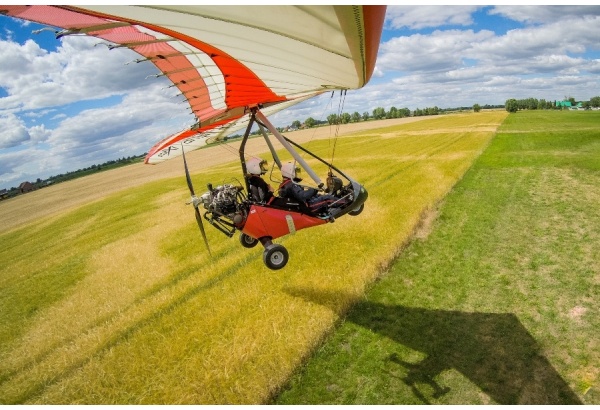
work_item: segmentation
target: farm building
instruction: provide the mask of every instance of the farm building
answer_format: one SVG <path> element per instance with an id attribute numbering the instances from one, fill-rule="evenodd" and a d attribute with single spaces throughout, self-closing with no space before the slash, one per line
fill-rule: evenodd
<path id="1" fill-rule="evenodd" d="M 25 182 L 24 182 L 19 185 L 19 192 L 24 193 L 30 192 L 34 190 L 35 188 L 33 184 L 27 181 Z"/>
<path id="2" fill-rule="evenodd" d="M 571 101 L 565 100 L 561 101 L 556 101 L 556 107 L 569 108 L 583 108 L 582 103 L 580 102 L 575 105 L 573 105 Z"/>

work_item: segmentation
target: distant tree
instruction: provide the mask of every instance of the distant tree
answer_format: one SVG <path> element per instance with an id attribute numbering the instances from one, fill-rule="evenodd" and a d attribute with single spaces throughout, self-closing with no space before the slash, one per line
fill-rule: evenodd
<path id="1" fill-rule="evenodd" d="M 369 112 L 365 111 L 362 115 L 363 122 L 364 121 L 365 121 L 369 120 L 370 116 Z"/>
<path id="2" fill-rule="evenodd" d="M 337 124 L 338 122 L 338 115 L 336 114 L 330 114 L 327 118 L 328 123 L 331 125 Z"/>
<path id="3" fill-rule="evenodd" d="M 438 115 L 440 110 L 438 110 L 440 109 L 436 106 L 433 107 L 429 107 L 425 109 L 425 115 Z"/>
<path id="4" fill-rule="evenodd" d="M 531 110 L 533 110 L 538 109 L 539 105 L 539 100 L 534 98 L 529 98 L 527 101 L 527 108 Z"/>
<path id="5" fill-rule="evenodd" d="M 518 104 L 516 99 L 510 99 L 505 102 L 505 108 L 509 113 L 513 113 L 517 112 L 518 108 Z"/>
<path id="6" fill-rule="evenodd" d="M 310 117 L 306 119 L 305 122 L 306 127 L 311 128 L 315 126 L 316 122 L 312 117 Z"/>
<path id="7" fill-rule="evenodd" d="M 568 101 L 570 101 L 572 106 L 576 106 L 577 103 L 576 102 L 574 98 L 575 97 L 570 97 L 569 96 Z"/>
<path id="8" fill-rule="evenodd" d="M 386 116 L 386 118 L 390 119 L 393 118 L 398 118 L 398 109 L 394 106 L 392 106 L 389 110 Z"/>
<path id="9" fill-rule="evenodd" d="M 385 109 L 382 107 L 377 107 L 377 108 L 373 110 L 373 118 L 377 120 L 377 119 L 381 119 L 385 118 L 386 114 Z"/>
<path id="10" fill-rule="evenodd" d="M 480 105 L 476 103 L 477 104 L 472 105 L 474 106 L 472 107 L 474 112 L 480 112 L 481 108 L 481 106 Z"/>
<path id="11" fill-rule="evenodd" d="M 354 122 L 359 122 L 361 119 L 361 117 L 359 113 L 358 112 L 354 112 L 352 115 L 352 117 L 351 121 Z"/>
<path id="12" fill-rule="evenodd" d="M 582 105 L 584 109 L 589 109 L 591 108 L 591 104 L 590 101 L 584 101 Z"/>
<path id="13" fill-rule="evenodd" d="M 593 97 L 590 99 L 590 103 L 592 107 L 600 107 L 600 96 L 595 96 L 597 97 Z"/>
<path id="14" fill-rule="evenodd" d="M 301 127 L 301 122 L 298 120 L 296 120 L 292 122 L 291 126 L 298 129 Z"/>

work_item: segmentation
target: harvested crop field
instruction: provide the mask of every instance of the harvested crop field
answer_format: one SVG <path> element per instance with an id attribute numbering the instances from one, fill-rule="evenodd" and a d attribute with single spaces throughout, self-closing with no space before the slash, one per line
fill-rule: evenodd
<path id="1" fill-rule="evenodd" d="M 364 184 L 370 193 L 364 212 L 356 217 L 344 217 L 331 224 L 305 230 L 278 240 L 290 250 L 290 261 L 283 271 L 272 272 L 263 265 L 261 251 L 241 248 L 236 238 L 230 239 L 210 227 L 206 228 L 214 258 L 205 253 L 191 207 L 184 205 L 189 197 L 180 161 L 157 166 L 134 165 L 46 189 L 0 204 L 1 219 L 17 219 L 16 202 L 28 216 L 0 233 L 0 402 L 8 404 L 247 404 L 268 402 L 322 343 L 351 305 L 362 299 L 369 286 L 389 268 L 422 219 L 447 194 L 489 144 L 496 129 L 506 117 L 506 112 L 488 112 L 421 118 L 419 122 L 394 121 L 366 124 L 374 128 L 344 132 L 337 142 L 336 165 Z M 197 192 L 208 182 L 219 183 L 239 171 L 236 154 L 218 147 L 190 153 L 188 160 Z M 305 138 L 310 149 L 326 157 L 331 150 L 330 131 L 318 137 L 309 133 Z M 258 145 L 249 149 L 255 155 L 265 150 Z M 299 132 L 287 136 L 301 141 Z"/>

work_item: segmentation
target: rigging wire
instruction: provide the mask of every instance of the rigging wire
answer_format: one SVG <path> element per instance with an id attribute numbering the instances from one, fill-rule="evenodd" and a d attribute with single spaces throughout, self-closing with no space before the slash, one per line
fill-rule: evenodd
<path id="1" fill-rule="evenodd" d="M 223 140 L 218 141 L 213 144 L 220 147 L 224 150 L 229 154 L 233 155 L 234 157 L 239 158 L 239 147 L 235 147 L 230 144 L 238 142 L 238 138 L 235 141 Z M 258 153 L 250 147 L 246 146 L 245 157 L 261 159 L 264 154 L 262 151 Z"/>
<path id="2" fill-rule="evenodd" d="M 330 164 L 333 164 L 337 142 L 339 135 L 339 131 L 341 123 L 341 117 L 344 107 L 346 94 L 347 90 L 340 90 L 340 100 L 338 106 L 337 120 L 336 123 L 334 141 L 331 159 Z M 331 173 L 331 166 L 329 170 Z"/>
<path id="3" fill-rule="evenodd" d="M 331 100 L 335 91 L 332 91 L 332 96 L 326 105 L 321 112 L 321 113 L 317 121 L 319 122 L 319 123 L 323 121 L 323 117 L 328 109 L 330 109 L 331 105 Z M 313 141 L 317 131 L 317 128 L 315 128 L 309 140 L 306 144 L 307 149 L 309 148 L 312 142 Z"/>
<path id="4" fill-rule="evenodd" d="M 332 90 L 331 96 L 328 101 L 323 108 L 319 117 L 317 120 L 318 124 L 322 122 L 326 112 L 332 108 L 332 102 L 335 91 L 336 90 Z M 309 149 L 313 141 L 318 130 L 318 128 L 314 128 L 309 140 L 305 143 L 304 144 L 307 150 Z M 306 153 L 302 151 L 298 153 L 302 158 L 306 160 L 308 154 L 306 154 Z"/>

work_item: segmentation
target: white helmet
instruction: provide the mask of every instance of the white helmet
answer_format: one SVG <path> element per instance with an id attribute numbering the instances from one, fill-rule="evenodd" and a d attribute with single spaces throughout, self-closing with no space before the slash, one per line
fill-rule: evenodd
<path id="1" fill-rule="evenodd" d="M 300 177 L 300 173 L 301 171 L 300 167 L 296 166 L 295 163 L 289 162 L 288 162 L 281 167 L 281 172 L 283 177 L 292 179 Z"/>
<path id="2" fill-rule="evenodd" d="M 249 173 L 255 175 L 260 175 L 265 174 L 268 170 L 268 165 L 267 161 L 260 158 L 252 158 L 246 162 L 246 168 L 248 172 Z"/>

